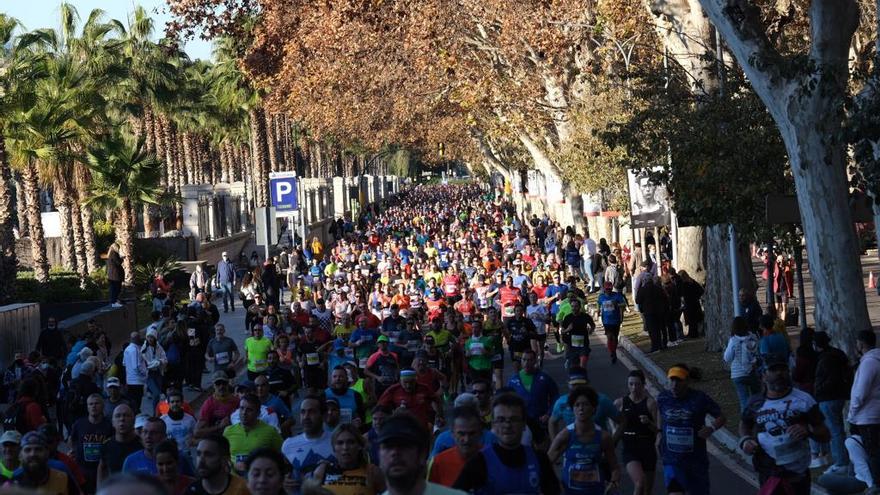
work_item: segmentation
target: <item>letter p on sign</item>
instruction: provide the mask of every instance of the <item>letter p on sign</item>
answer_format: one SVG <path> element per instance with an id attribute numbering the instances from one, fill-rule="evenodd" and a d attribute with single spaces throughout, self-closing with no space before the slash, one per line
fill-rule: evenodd
<path id="1" fill-rule="evenodd" d="M 293 211 L 298 209 L 297 177 L 278 177 L 276 178 L 270 178 L 271 202 L 277 213 L 278 212 Z"/>

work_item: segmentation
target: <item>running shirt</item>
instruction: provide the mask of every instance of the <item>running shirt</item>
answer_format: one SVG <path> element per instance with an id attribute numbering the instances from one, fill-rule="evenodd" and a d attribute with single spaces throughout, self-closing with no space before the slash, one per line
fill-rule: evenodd
<path id="1" fill-rule="evenodd" d="M 300 481 L 306 475 L 311 473 L 321 461 L 335 462 L 331 441 L 332 433 L 328 430 L 324 430 L 318 438 L 308 438 L 305 433 L 286 439 L 282 445 L 281 451 L 293 468 L 293 478 Z"/>
<path id="2" fill-rule="evenodd" d="M 617 325 L 621 324 L 623 316 L 623 308 L 627 305 L 623 295 L 617 292 L 610 293 L 604 292 L 598 296 L 598 305 L 601 311 L 601 316 L 603 325 Z"/>
<path id="3" fill-rule="evenodd" d="M 529 305 L 526 309 L 526 315 L 531 320 L 535 327 L 537 333 L 540 337 L 546 335 L 546 321 L 548 318 L 548 312 L 546 306 L 539 304 Z"/>
<path id="4" fill-rule="evenodd" d="M 248 337 L 245 341 L 245 347 L 248 356 L 247 365 L 248 371 L 255 372 L 263 372 L 268 366 L 267 357 L 272 347 L 272 341 L 265 337 L 258 338 L 252 337 Z"/>
<path id="5" fill-rule="evenodd" d="M 593 436 L 589 442 L 584 442 L 579 439 L 574 424 L 567 426 L 569 440 L 564 454 L 561 472 L 561 480 L 566 494 L 575 495 L 605 495 L 605 478 L 602 474 L 601 464 L 602 458 L 602 431 L 598 426 L 594 426 Z"/>
<path id="6" fill-rule="evenodd" d="M 469 367 L 474 370 L 481 371 L 489 370 L 491 367 L 491 359 L 493 352 L 493 338 L 486 336 L 476 337 L 472 336 L 465 344 L 465 350 L 467 357 Z"/>
<path id="7" fill-rule="evenodd" d="M 753 396 L 747 404 L 741 419 L 745 424 L 754 428 L 760 448 L 757 457 L 769 457 L 774 465 L 795 473 L 805 473 L 808 469 L 812 458 L 808 439 L 793 440 L 786 431 L 791 426 L 797 424 L 806 426 L 822 421 L 822 415 L 814 398 L 805 392 L 793 387 L 788 394 L 779 398 L 772 399 L 759 395 Z M 761 459 L 756 459 L 756 466 L 762 466 Z"/>
<path id="8" fill-rule="evenodd" d="M 706 448 L 706 441 L 696 434 L 705 425 L 706 415 L 718 417 L 721 413 L 720 406 L 704 392 L 690 388 L 684 397 L 678 398 L 669 390 L 662 391 L 656 398 L 662 424 L 660 450 L 664 464 L 673 465 L 684 463 L 698 463 L 704 465 L 708 463 L 708 456 Z"/>
<path id="9" fill-rule="evenodd" d="M 161 418 L 166 425 L 166 432 L 168 437 L 173 439 L 177 442 L 179 450 L 184 451 L 190 448 L 189 443 L 197 423 L 195 419 L 192 415 L 183 412 L 179 419 L 174 419 L 168 414 L 163 415 Z"/>

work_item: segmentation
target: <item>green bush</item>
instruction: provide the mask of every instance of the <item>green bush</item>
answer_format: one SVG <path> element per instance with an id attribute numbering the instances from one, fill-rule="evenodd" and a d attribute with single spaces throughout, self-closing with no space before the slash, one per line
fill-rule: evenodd
<path id="1" fill-rule="evenodd" d="M 108 251 L 109 247 L 115 240 L 115 233 L 116 229 L 112 222 L 99 219 L 94 222 L 96 250 L 99 255 L 106 253 Z"/>
<path id="2" fill-rule="evenodd" d="M 44 285 L 37 282 L 34 278 L 33 271 L 22 270 L 18 272 L 16 282 L 16 299 L 22 302 L 56 303 L 88 301 L 94 301 L 106 298 L 107 289 L 106 272 L 101 278 L 101 272 L 97 273 L 95 277 L 87 277 L 82 287 L 78 273 L 53 268 L 50 272 L 49 281 Z"/>

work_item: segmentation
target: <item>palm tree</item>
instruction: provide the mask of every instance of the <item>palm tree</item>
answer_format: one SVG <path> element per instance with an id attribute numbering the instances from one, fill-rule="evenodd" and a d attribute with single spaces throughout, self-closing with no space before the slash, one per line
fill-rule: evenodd
<path id="1" fill-rule="evenodd" d="M 131 287 L 134 279 L 133 247 L 134 239 L 134 217 L 136 209 L 146 204 L 157 205 L 162 201 L 163 189 L 160 183 L 163 165 L 155 156 L 145 150 L 144 137 L 138 139 L 117 133 L 108 136 L 89 149 L 87 156 L 93 179 L 86 205 L 97 211 L 109 210 L 114 212 L 116 227 L 116 239 L 120 246 L 125 274 L 124 285 Z"/>
<path id="2" fill-rule="evenodd" d="M 11 302 L 15 294 L 15 282 L 18 265 L 15 248 L 15 238 L 13 234 L 14 221 L 13 214 L 15 210 L 12 194 L 12 171 L 6 155 L 5 141 L 2 127 L 0 127 L 0 305 Z M 7 67 L 12 64 L 12 53 L 8 52 L 5 48 L 11 40 L 13 31 L 18 23 L 14 20 L 0 13 L 0 114 L 8 110 L 10 81 L 6 77 L 9 72 Z"/>

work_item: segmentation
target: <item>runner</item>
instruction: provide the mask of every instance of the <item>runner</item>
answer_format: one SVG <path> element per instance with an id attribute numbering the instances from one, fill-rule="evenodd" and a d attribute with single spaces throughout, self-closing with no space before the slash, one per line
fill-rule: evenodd
<path id="1" fill-rule="evenodd" d="M 559 457 L 564 455 L 561 479 L 565 494 L 590 495 L 604 495 L 607 489 L 616 489 L 620 479 L 620 473 L 611 435 L 594 423 L 592 419 L 598 403 L 598 396 L 594 389 L 584 386 L 578 386 L 568 395 L 568 404 L 575 412 L 575 421 L 556 435 L 547 454 L 551 462 L 555 462 Z M 603 473 L 603 463 L 607 463 L 611 474 L 607 479 Z"/>
<path id="2" fill-rule="evenodd" d="M 645 374 L 640 370 L 632 370 L 627 379 L 628 394 L 616 400 L 614 404 L 622 413 L 621 425 L 614 431 L 614 443 L 623 442 L 623 452 L 622 459 L 628 475 L 634 484 L 634 495 L 652 495 L 657 461 L 656 437 L 658 432 L 659 416 L 657 404 L 647 393 L 645 386 Z"/>
<path id="3" fill-rule="evenodd" d="M 668 369 L 669 388 L 658 395 L 657 404 L 661 421 L 660 428 L 660 451 L 663 463 L 665 486 L 669 494 L 707 495 L 710 493 L 708 455 L 705 441 L 727 422 L 717 403 L 702 391 L 690 388 L 690 380 L 699 377 L 699 373 L 691 369 L 685 364 L 677 364 Z M 706 415 L 715 417 L 711 425 L 706 425 Z"/>
<path id="4" fill-rule="evenodd" d="M 774 493 L 779 490 L 796 495 L 811 494 L 811 478 L 809 467 L 811 456 L 808 438 L 820 442 L 828 442 L 831 436 L 817 403 L 810 395 L 793 387 L 787 360 L 783 357 L 766 360 L 763 378 L 765 389 L 763 394 L 753 396 L 745 408 L 740 425 L 740 448 L 747 454 L 753 456 L 753 466 L 758 473 L 763 492 Z"/>

